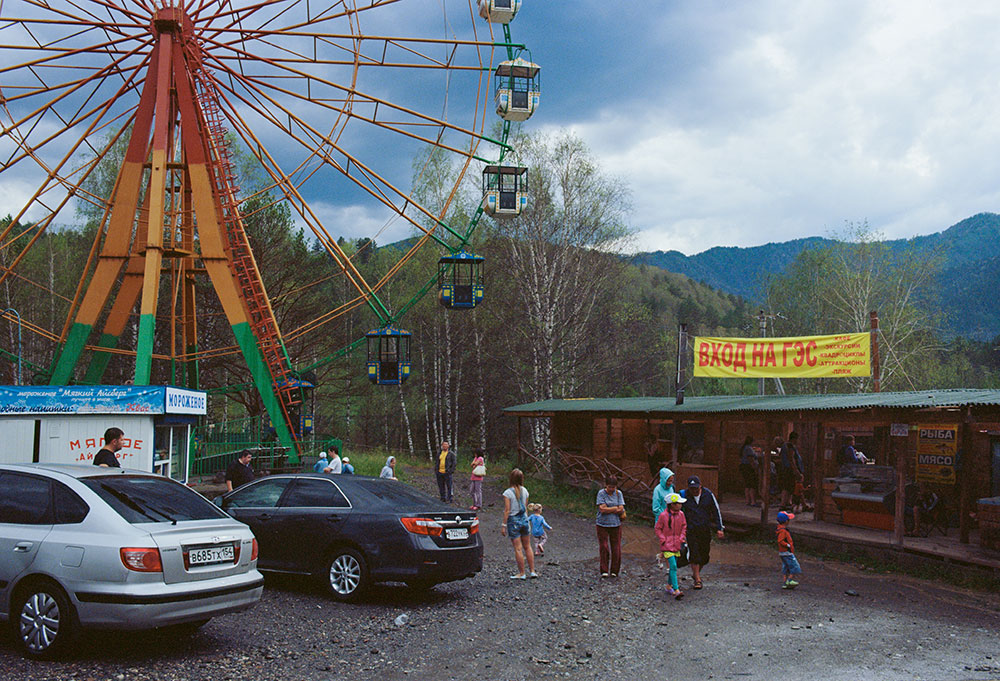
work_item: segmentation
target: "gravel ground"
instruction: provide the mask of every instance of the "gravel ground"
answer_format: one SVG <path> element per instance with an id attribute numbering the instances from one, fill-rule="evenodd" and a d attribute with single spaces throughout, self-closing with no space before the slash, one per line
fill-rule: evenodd
<path id="1" fill-rule="evenodd" d="M 477 577 L 419 593 L 400 585 L 378 585 L 358 604 L 335 604 L 304 579 L 269 578 L 261 604 L 247 612 L 215 619 L 193 635 L 169 631 L 104 633 L 86 636 L 77 655 L 65 661 L 37 663 L 20 659 L 6 633 L 0 640 L 0 679 L 186 680 L 421 679 L 713 679 L 1000 679 L 1000 599 L 901 577 L 870 574 L 844 565 L 804 559 L 805 580 L 793 593 L 781 590 L 776 552 L 771 546 L 716 542 L 701 592 L 690 590 L 690 578 L 681 583 L 687 595 L 680 603 L 662 594 L 667 571 L 655 568 L 651 529 L 627 528 L 623 574 L 616 580 L 599 580 L 593 522 L 546 508 L 546 518 L 554 527 L 536 580 L 512 583 L 513 558 L 509 542 L 500 535 L 499 489 L 490 486 L 482 519 L 486 554 L 484 569 Z M 416 484 L 430 490 L 434 481 L 420 477 Z M 405 613 L 409 622 L 397 626 L 396 619 Z"/>

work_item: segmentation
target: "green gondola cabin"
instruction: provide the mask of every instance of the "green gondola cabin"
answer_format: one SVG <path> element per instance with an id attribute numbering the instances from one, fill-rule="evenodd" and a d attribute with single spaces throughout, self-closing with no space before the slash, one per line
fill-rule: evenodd
<path id="1" fill-rule="evenodd" d="M 452 254 L 442 257 L 439 261 L 438 284 L 440 305 L 450 309 L 471 309 L 482 301 L 484 290 L 483 265 L 486 258 L 461 250 Z"/>
<path id="2" fill-rule="evenodd" d="M 539 105 L 540 97 L 540 67 L 535 63 L 519 58 L 501 62 L 495 70 L 495 103 L 497 115 L 508 121 L 523 121 L 529 119 Z"/>
<path id="3" fill-rule="evenodd" d="M 409 377 L 410 371 L 410 350 L 411 332 L 388 326 L 378 329 L 374 329 L 366 334 L 368 346 L 368 378 L 374 385 L 399 385 Z"/>
<path id="4" fill-rule="evenodd" d="M 519 215 L 527 205 L 527 168 L 522 166 L 487 165 L 483 171 L 483 209 L 487 214 L 496 218 L 505 217 L 513 217 Z"/>
<path id="5" fill-rule="evenodd" d="M 494 23 L 507 24 L 511 22 L 521 7 L 522 0 L 478 0 L 479 13 L 482 18 Z"/>

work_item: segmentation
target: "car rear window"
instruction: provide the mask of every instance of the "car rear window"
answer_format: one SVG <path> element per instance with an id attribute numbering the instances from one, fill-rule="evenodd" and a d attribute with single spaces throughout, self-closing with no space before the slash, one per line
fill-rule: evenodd
<path id="1" fill-rule="evenodd" d="M 408 511 L 421 510 L 440 505 L 438 501 L 428 495 L 397 481 L 393 481 L 381 479 L 356 480 L 356 484 L 364 490 L 399 511 Z"/>
<path id="2" fill-rule="evenodd" d="M 214 519 L 228 517 L 223 512 L 199 494 L 176 482 L 165 478 L 149 476 L 114 475 L 108 476 L 82 478 L 81 482 L 91 489 L 128 522 L 132 524 Z"/>

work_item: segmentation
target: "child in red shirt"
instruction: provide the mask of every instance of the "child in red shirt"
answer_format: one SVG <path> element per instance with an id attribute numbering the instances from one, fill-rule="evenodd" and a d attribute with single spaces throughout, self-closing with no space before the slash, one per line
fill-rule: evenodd
<path id="1" fill-rule="evenodd" d="M 782 511 L 777 514 L 777 540 L 779 553 L 782 563 L 782 573 L 784 577 L 783 589 L 793 589 L 800 583 L 794 579 L 794 575 L 801 575 L 802 571 L 795 555 L 793 542 L 787 524 L 794 518 L 794 514 Z"/>

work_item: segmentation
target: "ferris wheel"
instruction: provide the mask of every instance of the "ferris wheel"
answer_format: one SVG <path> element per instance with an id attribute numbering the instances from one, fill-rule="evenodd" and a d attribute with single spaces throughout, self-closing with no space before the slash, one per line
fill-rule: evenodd
<path id="1" fill-rule="evenodd" d="M 73 291 L 60 293 L 69 311 L 63 323 L 51 327 L 26 317 L 23 326 L 51 343 L 53 361 L 42 373 L 49 384 L 100 383 L 112 354 L 135 356 L 134 384 L 149 384 L 154 362 L 171 362 L 177 383 L 197 386 L 197 362 L 208 353 L 241 353 L 282 442 L 294 445 L 301 381 L 284 342 L 293 335 L 314 332 L 356 308 L 369 308 L 376 328 L 352 345 L 368 341 L 368 378 L 379 385 L 401 383 L 409 374 L 409 334 L 398 325 L 414 300 L 392 310 L 379 293 L 427 245 L 444 253 L 420 295 L 436 288 L 444 308 L 471 308 L 483 300 L 482 259 L 466 248 L 481 216 L 515 216 L 526 206 L 525 168 L 508 163 L 510 122 L 527 119 L 539 105 L 538 67 L 511 37 L 510 27 L 522 0 L 308 0 L 0 0 L 0 191 L 11 219 L 0 228 L 0 282 L 58 295 L 22 263 L 44 232 L 72 223 L 81 206 L 99 218 L 83 276 Z M 279 329 L 245 227 L 234 146 L 257 163 L 267 179 L 252 191 L 259 211 L 278 201 L 289 205 L 296 222 L 313 235 L 353 292 L 347 301 L 297 329 Z M 386 226 L 402 220 L 417 235 L 388 274 L 366 278 L 324 221 L 316 204 L 332 197 L 368 208 Z M 458 170 L 441 205 L 427 206 L 416 199 L 399 158 L 429 147 L 447 155 Z M 209 279 L 236 339 L 230 346 L 209 348 L 199 344 L 195 279 Z M 466 225 L 448 224 L 447 216 L 466 173 L 482 166 L 483 199 Z M 120 347 L 124 329 L 139 313 L 134 347 Z M 486 133 L 498 116 L 504 123 L 498 140 Z M 100 190 L 110 159 L 117 175 Z"/>

